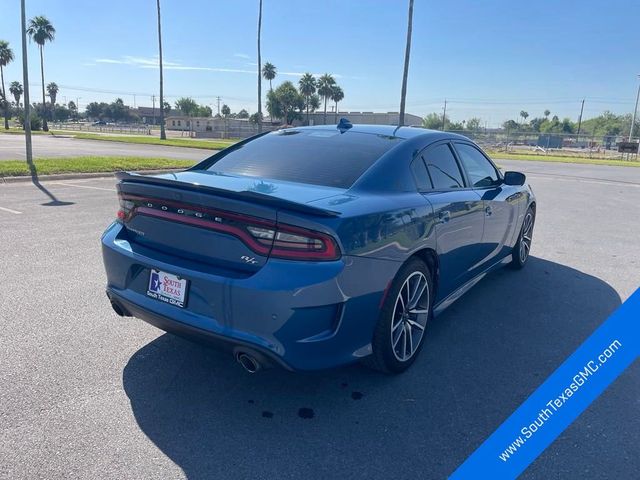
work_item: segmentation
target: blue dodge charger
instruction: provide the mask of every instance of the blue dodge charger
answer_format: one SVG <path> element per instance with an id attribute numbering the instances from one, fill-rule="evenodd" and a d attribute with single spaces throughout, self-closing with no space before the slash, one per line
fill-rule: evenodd
<path id="1" fill-rule="evenodd" d="M 352 125 L 344 119 L 339 125 L 288 129 L 257 135 L 219 152 L 186 171 L 152 176 L 118 173 L 119 209 L 116 220 L 102 235 L 102 251 L 108 281 L 107 294 L 116 314 L 139 318 L 168 332 L 211 342 L 229 350 L 246 370 L 253 372 L 267 366 L 278 365 L 291 370 L 320 370 L 360 360 L 386 373 L 401 373 L 414 362 L 428 333 L 428 320 L 442 311 L 491 270 L 505 264 L 521 269 L 528 260 L 536 212 L 536 200 L 522 173 L 500 171 L 477 145 L 460 135 L 407 127 Z"/>

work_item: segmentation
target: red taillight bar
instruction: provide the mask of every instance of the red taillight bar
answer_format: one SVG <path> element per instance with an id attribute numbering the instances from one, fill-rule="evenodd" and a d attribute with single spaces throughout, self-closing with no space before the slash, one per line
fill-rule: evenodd
<path id="1" fill-rule="evenodd" d="M 167 200 L 133 195 L 119 194 L 121 208 L 118 212 L 118 219 L 123 222 L 129 221 L 136 215 L 144 215 L 217 231 L 232 235 L 238 238 L 256 253 L 285 259 L 300 260 L 329 261 L 340 258 L 340 253 L 336 242 L 333 237 L 327 234 L 306 228 L 285 224 L 280 224 L 273 221 L 246 215 Z M 169 206 L 179 211 L 186 210 L 203 214 L 232 222 L 224 223 L 168 211 Z M 272 238 L 259 237 L 252 233 L 248 227 L 258 227 L 264 231 L 271 232 Z M 277 238 L 282 234 L 300 237 L 300 241 L 288 241 Z M 162 210 L 155 209 L 151 206 L 160 203 Z M 315 248 L 317 241 L 321 244 L 321 248 Z M 133 205 L 126 205 L 126 202 L 134 202 Z M 142 205 L 135 204 L 140 201 Z"/>

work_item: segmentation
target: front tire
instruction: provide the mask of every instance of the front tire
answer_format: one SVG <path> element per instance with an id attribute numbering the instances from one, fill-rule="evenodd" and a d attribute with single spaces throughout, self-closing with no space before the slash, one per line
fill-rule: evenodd
<path id="1" fill-rule="evenodd" d="M 529 207 L 525 215 L 521 231 L 516 244 L 513 249 L 511 267 L 515 269 L 522 269 L 525 265 L 529 257 L 532 242 L 535 219 L 535 213 L 532 207 Z"/>
<path id="2" fill-rule="evenodd" d="M 400 269 L 387 293 L 374 334 L 372 342 L 372 354 L 364 361 L 372 368 L 387 373 L 401 373 L 412 365 L 423 346 L 426 324 L 432 314 L 433 290 L 433 281 L 430 270 L 425 263 L 417 258 L 413 258 Z"/>

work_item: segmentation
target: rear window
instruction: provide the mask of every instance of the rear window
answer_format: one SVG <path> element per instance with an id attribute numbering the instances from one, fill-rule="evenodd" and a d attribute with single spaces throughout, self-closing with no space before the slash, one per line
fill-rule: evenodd
<path id="1" fill-rule="evenodd" d="M 200 166 L 207 170 L 216 172 L 343 188 L 349 188 L 382 155 L 400 142 L 399 138 L 373 134 L 316 129 L 287 129 L 267 134 L 235 149 L 225 150 Z"/>

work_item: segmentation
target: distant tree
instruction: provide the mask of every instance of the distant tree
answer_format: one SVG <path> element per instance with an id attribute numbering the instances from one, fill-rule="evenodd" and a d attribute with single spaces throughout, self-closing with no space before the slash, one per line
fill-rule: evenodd
<path id="1" fill-rule="evenodd" d="M 331 97 L 334 87 L 336 83 L 334 77 L 326 72 L 325 74 L 320 77 L 317 84 L 317 91 L 319 95 L 323 100 L 324 104 L 324 124 L 326 125 L 327 102 Z"/>
<path id="2" fill-rule="evenodd" d="M 272 63 L 268 62 L 266 62 L 263 67 L 262 70 L 262 75 L 264 79 L 269 81 L 270 91 L 272 91 L 272 80 L 276 78 L 277 74 L 277 69 Z"/>
<path id="3" fill-rule="evenodd" d="M 429 114 L 423 118 L 422 127 L 429 129 L 436 130 L 441 130 L 443 122 L 442 119 L 442 115 L 434 112 Z M 448 123 L 448 119 L 449 118 L 445 119 L 445 123 Z"/>
<path id="4" fill-rule="evenodd" d="M 548 118 L 551 112 L 549 111 L 551 110 L 545 109 L 544 112 L 544 117 L 547 118 Z"/>
<path id="5" fill-rule="evenodd" d="M 180 111 L 183 115 L 190 116 L 194 116 L 198 109 L 198 104 L 192 98 L 188 97 L 180 97 L 175 103 L 176 109 Z"/>
<path id="6" fill-rule="evenodd" d="M 473 132 L 476 131 L 480 130 L 481 126 L 481 119 L 476 117 L 473 117 L 467 121 L 466 124 L 466 129 Z"/>
<path id="7" fill-rule="evenodd" d="M 96 102 L 90 102 L 86 107 L 86 116 L 90 119 L 97 120 L 95 119 L 100 119 L 103 112 L 103 108 L 100 103 Z"/>
<path id="8" fill-rule="evenodd" d="M 78 108 L 75 102 L 71 101 L 69 101 L 67 105 L 71 118 L 76 121 L 78 120 Z"/>
<path id="9" fill-rule="evenodd" d="M 344 93 L 341 87 L 337 85 L 334 85 L 332 89 L 331 98 L 332 101 L 335 102 L 334 123 L 337 123 L 338 107 L 338 103 L 344 99 Z"/>
<path id="10" fill-rule="evenodd" d="M 170 103 L 165 101 L 163 104 L 163 109 L 165 113 L 169 113 L 172 109 Z"/>
<path id="11" fill-rule="evenodd" d="M 520 112 L 520 116 L 523 118 L 523 122 L 527 120 L 525 119 L 529 116 L 528 112 L 527 112 L 523 110 L 523 111 Z"/>
<path id="12" fill-rule="evenodd" d="M 531 130 L 538 132 L 541 131 L 542 126 L 549 122 L 548 118 L 544 117 L 534 117 L 529 123 Z"/>
<path id="13" fill-rule="evenodd" d="M 221 112 L 224 117 L 229 117 L 231 113 L 230 107 L 228 105 L 224 104 L 223 105 L 221 109 Z"/>
<path id="14" fill-rule="evenodd" d="M 446 122 L 446 124 L 445 129 L 449 131 L 462 131 L 466 128 L 464 122 Z"/>
<path id="15" fill-rule="evenodd" d="M 300 112 L 302 112 L 305 105 L 304 100 L 291 81 L 285 81 L 274 90 L 267 93 L 267 109 L 278 117 L 283 119 L 286 125 L 291 125 L 296 118 L 301 118 Z"/>
<path id="16" fill-rule="evenodd" d="M 41 77 L 42 87 L 42 102 L 45 113 L 43 117 L 43 130 L 48 131 L 46 108 L 45 86 L 44 71 L 44 66 L 43 53 L 45 42 L 52 42 L 55 38 L 56 30 L 50 22 L 45 16 L 36 16 L 29 21 L 29 25 L 27 29 L 27 33 L 31 39 L 33 41 L 38 45 L 40 54 Z"/>
<path id="17" fill-rule="evenodd" d="M 24 91 L 21 83 L 17 81 L 13 81 L 10 85 L 9 90 L 10 92 L 13 96 L 15 100 L 16 107 L 19 108 L 20 104 L 20 100 Z"/>
<path id="18" fill-rule="evenodd" d="M 249 114 L 248 114 L 247 110 L 243 109 L 239 111 L 236 118 L 245 119 L 249 118 Z"/>
<path id="19" fill-rule="evenodd" d="M 56 104 L 57 97 L 58 91 L 59 93 L 59 88 L 55 82 L 52 82 L 48 84 L 46 88 L 50 98 L 50 100 L 52 107 Z"/>
<path id="20" fill-rule="evenodd" d="M 194 111 L 194 116 L 203 117 L 212 117 L 212 112 L 213 114 L 211 107 L 207 105 L 198 105 L 198 108 Z"/>
<path id="21" fill-rule="evenodd" d="M 0 91 L 0 105 L 4 112 L 5 129 L 9 129 L 8 119 L 9 115 L 9 103 L 6 95 L 4 79 L 4 69 L 10 62 L 14 60 L 14 54 L 7 41 L 0 40 L 0 71 L 1 85 L 2 89 Z"/>
<path id="22" fill-rule="evenodd" d="M 299 90 L 301 94 L 305 99 L 305 104 L 307 120 L 307 126 L 309 123 L 309 114 L 311 97 L 315 94 L 317 85 L 315 77 L 310 73 L 306 73 L 299 79 Z"/>
<path id="23" fill-rule="evenodd" d="M 256 125 L 260 123 L 260 113 L 258 112 L 255 113 L 249 116 L 249 122 L 252 124 Z"/>
<path id="24" fill-rule="evenodd" d="M 583 132 L 589 132 L 593 135 L 609 136 L 623 134 L 621 133 L 628 134 L 631 124 L 631 115 L 617 115 L 609 111 L 606 111 L 596 117 L 583 121 L 581 127 Z M 636 124 L 634 131 L 638 129 Z"/>
<path id="25" fill-rule="evenodd" d="M 321 107 L 321 103 L 320 98 L 317 94 L 314 94 L 310 96 L 308 104 L 309 108 L 311 112 L 315 112 L 317 110 Z"/>
<path id="26" fill-rule="evenodd" d="M 519 125 L 516 121 L 511 119 L 504 122 L 502 126 L 504 130 L 511 131 L 517 130 L 519 129 Z"/>

